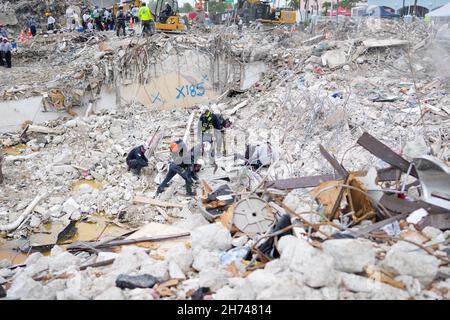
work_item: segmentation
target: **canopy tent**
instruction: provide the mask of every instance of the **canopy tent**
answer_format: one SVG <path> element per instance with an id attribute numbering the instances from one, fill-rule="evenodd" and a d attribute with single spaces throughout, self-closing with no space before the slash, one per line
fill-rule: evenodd
<path id="1" fill-rule="evenodd" d="M 432 11 L 426 15 L 426 18 L 433 21 L 437 24 L 449 23 L 450 21 L 450 3 L 448 4 L 443 6 L 437 9 Z"/>
<path id="2" fill-rule="evenodd" d="M 443 6 L 435 10 L 434 10 L 427 14 L 427 16 L 434 17 L 450 17 L 450 3 L 448 4 Z"/>

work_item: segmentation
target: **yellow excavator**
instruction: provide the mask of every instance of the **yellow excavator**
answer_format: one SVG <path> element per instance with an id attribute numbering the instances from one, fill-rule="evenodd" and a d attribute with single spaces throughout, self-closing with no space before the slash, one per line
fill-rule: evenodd
<path id="1" fill-rule="evenodd" d="M 178 13 L 178 4 L 177 0 L 157 0 L 156 5 L 154 4 L 150 6 L 151 13 L 154 17 L 155 21 L 155 27 L 157 31 L 168 32 L 179 32 L 184 30 L 185 26 L 180 21 L 180 17 Z M 127 10 L 134 6 L 140 8 L 143 1 L 135 0 L 137 1 L 130 1 L 123 3 L 120 5 L 118 3 L 114 4 L 114 15 L 116 16 L 120 6 L 123 6 L 125 10 Z"/>
<path id="2" fill-rule="evenodd" d="M 296 11 L 290 8 L 272 8 L 272 2 L 267 1 L 255 0 L 238 0 L 237 13 L 239 15 L 242 17 L 247 17 L 248 21 L 247 22 L 255 20 L 255 21 L 263 23 L 279 24 L 283 24 L 292 25 L 296 23 Z"/>
<path id="3" fill-rule="evenodd" d="M 153 13 L 155 17 L 155 27 L 157 31 L 170 32 L 180 32 L 185 29 L 185 25 L 180 22 L 180 16 L 178 12 L 178 0 L 157 0 L 155 10 Z"/>

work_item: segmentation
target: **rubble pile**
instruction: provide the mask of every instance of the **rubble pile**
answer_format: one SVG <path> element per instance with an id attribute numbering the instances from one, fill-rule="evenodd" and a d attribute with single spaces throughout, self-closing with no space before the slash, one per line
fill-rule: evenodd
<path id="1" fill-rule="evenodd" d="M 228 61 L 245 66 L 259 61 L 267 68 L 248 90 L 238 89 L 243 81 L 222 80 L 223 92 L 210 106 L 215 112 L 231 118 L 233 124 L 226 135 L 227 154 L 201 168 L 196 199 L 182 193 L 183 180 L 178 176 L 163 194 L 155 198 L 155 190 L 166 174 L 169 143 L 188 135 L 190 144 L 197 107 L 159 111 L 136 102 L 101 112 L 93 110 L 72 118 L 49 121 L 40 125 L 27 123 L 21 131 L 0 136 L 5 153 L 0 198 L 0 232 L 26 256 L 18 263 L 0 259 L 0 285 L 11 299 L 450 299 L 449 237 L 450 144 L 449 73 L 436 77 L 437 64 L 432 55 L 434 43 L 425 25 L 416 22 L 407 29 L 401 22 L 368 20 L 350 21 L 337 30 L 327 24 L 316 27 L 314 35 L 278 28 L 261 32 L 250 27 L 240 35 L 235 28 L 212 28 L 208 34 L 156 35 L 144 41 L 135 37 L 123 39 L 65 34 L 34 39 L 18 53 L 18 59 L 39 70 L 51 60 L 56 74 L 60 65 L 67 70 L 56 79 L 53 72 L 45 75 L 18 75 L 9 83 L 1 83 L 3 101 L 34 94 L 43 95 L 44 107 L 62 106 L 76 112 L 76 106 L 96 101 L 104 84 L 117 85 L 121 82 L 147 83 L 151 78 L 150 68 L 166 57 L 191 49 L 213 56 L 213 62 Z M 256 170 L 237 159 L 247 144 L 268 144 L 273 148 L 269 164 Z M 150 163 L 139 179 L 126 169 L 125 157 L 132 146 L 154 144 L 147 152 Z M 36 242 L 33 237 L 44 232 L 50 223 L 62 225 L 54 242 Z M 100 216 L 108 218 L 109 224 L 86 240 L 79 235 Z M 118 234 L 111 233 L 110 224 L 120 229 Z"/>

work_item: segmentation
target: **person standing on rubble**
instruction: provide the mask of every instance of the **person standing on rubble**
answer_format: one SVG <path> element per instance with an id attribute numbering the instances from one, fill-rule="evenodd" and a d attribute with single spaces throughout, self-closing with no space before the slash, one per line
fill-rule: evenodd
<path id="1" fill-rule="evenodd" d="M 30 18 L 29 22 L 28 23 L 29 28 L 31 33 L 33 37 L 35 37 L 37 33 L 37 24 L 35 20 L 33 19 L 35 18 Z"/>
<path id="2" fill-rule="evenodd" d="M 131 15 L 132 20 L 133 18 L 133 22 L 135 25 L 138 21 L 139 17 L 139 8 L 137 6 L 133 6 L 131 9 L 130 13 Z"/>
<path id="3" fill-rule="evenodd" d="M 127 20 L 126 14 L 123 7 L 124 6 L 120 6 L 116 17 L 116 25 L 117 37 L 119 37 L 121 28 L 123 31 L 123 35 L 126 36 L 126 18 Z"/>
<path id="4" fill-rule="evenodd" d="M 8 37 L 8 33 L 6 27 L 2 25 L 0 25 L 0 37 L 6 37 L 6 38 Z"/>
<path id="5" fill-rule="evenodd" d="M 0 66 L 5 66 L 4 56 L 3 47 L 3 37 L 0 36 Z"/>
<path id="6" fill-rule="evenodd" d="M 104 9 L 104 16 L 105 30 L 113 30 L 112 25 L 113 27 L 112 21 L 113 21 L 112 17 L 112 13 L 107 9 Z"/>
<path id="7" fill-rule="evenodd" d="M 1 44 L 0 51 L 2 51 L 2 55 L 5 61 L 3 65 L 7 68 L 11 68 L 12 66 L 12 59 L 11 46 L 7 38 L 3 38 L 3 43 Z"/>
<path id="8" fill-rule="evenodd" d="M 90 16 L 88 12 L 86 11 L 85 11 L 82 17 L 82 25 L 84 30 L 88 29 L 88 24 L 91 17 Z"/>
<path id="9" fill-rule="evenodd" d="M 93 31 L 94 29 L 94 22 L 91 18 L 87 24 L 87 28 L 89 31 Z"/>
<path id="10" fill-rule="evenodd" d="M 202 106 L 200 110 L 201 114 L 198 124 L 197 129 L 197 135 L 201 143 L 209 143 L 211 146 L 210 157 L 212 162 L 216 155 L 215 151 L 217 151 L 217 155 L 222 153 L 223 140 L 225 131 L 224 130 L 230 127 L 231 123 L 228 119 L 224 119 L 221 115 L 217 115 L 212 112 L 208 106 Z M 223 150 L 223 155 L 225 155 L 226 150 Z"/>
<path id="11" fill-rule="evenodd" d="M 143 34 L 149 33 L 151 36 L 154 32 L 154 21 L 151 13 L 150 10 L 145 2 L 143 2 L 140 9 L 139 10 L 138 14 L 141 21 L 143 30 Z"/>
<path id="12" fill-rule="evenodd" d="M 143 144 L 132 149 L 129 153 L 126 159 L 126 162 L 128 166 L 128 171 L 134 171 L 134 173 L 139 177 L 142 169 L 143 168 L 148 166 L 148 160 L 146 156 L 145 155 L 146 150 Z"/>
<path id="13" fill-rule="evenodd" d="M 47 29 L 48 31 L 52 31 L 55 30 L 55 25 L 56 21 L 54 17 L 50 14 L 48 15 L 47 24 Z"/>
<path id="14" fill-rule="evenodd" d="M 102 31 L 103 29 L 102 25 L 101 12 L 97 5 L 95 8 L 93 12 L 93 15 L 96 27 L 98 31 Z"/>
<path id="15" fill-rule="evenodd" d="M 197 177 L 194 173 L 193 165 L 191 156 L 191 152 L 188 152 L 186 144 L 180 139 L 170 145 L 171 159 L 169 162 L 169 170 L 167 176 L 157 189 L 156 196 L 164 192 L 166 187 L 176 174 L 180 175 L 185 181 L 186 193 L 189 196 L 195 196 L 195 192 L 192 191 L 193 179 Z"/>
<path id="16" fill-rule="evenodd" d="M 241 33 L 242 33 L 243 25 L 243 21 L 242 19 L 238 14 L 237 18 L 238 32 Z"/>

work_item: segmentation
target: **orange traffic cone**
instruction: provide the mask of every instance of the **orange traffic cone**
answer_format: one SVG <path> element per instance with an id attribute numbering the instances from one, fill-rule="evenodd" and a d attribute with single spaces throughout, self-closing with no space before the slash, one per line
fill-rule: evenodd
<path id="1" fill-rule="evenodd" d="M 32 34 L 30 28 L 28 31 L 28 39 L 31 39 L 32 38 Z"/>
<path id="2" fill-rule="evenodd" d="M 24 42 L 25 36 L 24 30 L 23 32 L 22 30 L 20 37 L 20 42 Z"/>
<path id="3" fill-rule="evenodd" d="M 130 29 L 133 29 L 134 27 L 133 19 L 131 16 L 130 21 Z"/>

